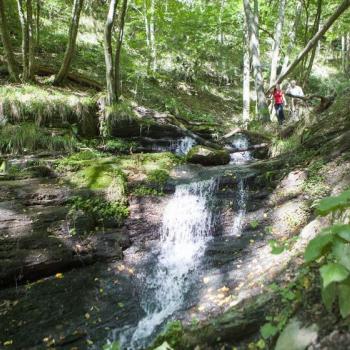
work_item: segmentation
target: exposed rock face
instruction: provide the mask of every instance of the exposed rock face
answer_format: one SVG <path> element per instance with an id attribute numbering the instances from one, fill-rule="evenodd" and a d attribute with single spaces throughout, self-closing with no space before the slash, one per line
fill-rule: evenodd
<path id="1" fill-rule="evenodd" d="M 60 185 L 57 180 L 49 179 L 30 179 L 14 181 L 2 181 L 0 193 L 0 287 L 10 285 L 28 280 L 33 280 L 60 272 L 76 266 L 83 266 L 99 260 L 122 258 L 122 249 L 129 245 L 128 237 L 115 228 L 108 229 L 96 228 L 92 218 L 88 214 L 80 213 L 78 219 L 74 223 L 74 233 L 72 229 L 72 222 L 69 216 L 67 202 L 70 197 L 81 193 L 68 187 Z"/>
<path id="2" fill-rule="evenodd" d="M 187 159 L 190 163 L 200 164 L 206 166 L 224 165 L 230 163 L 230 156 L 228 151 L 224 150 L 216 150 L 208 147 L 202 146 L 194 146 L 188 154 Z"/>

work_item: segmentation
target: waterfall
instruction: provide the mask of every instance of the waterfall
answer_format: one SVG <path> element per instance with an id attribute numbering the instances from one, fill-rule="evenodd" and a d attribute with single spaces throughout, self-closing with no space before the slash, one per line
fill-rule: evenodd
<path id="1" fill-rule="evenodd" d="M 238 191 L 236 199 L 237 201 L 238 211 L 235 216 L 231 231 L 231 235 L 240 236 L 244 221 L 244 217 L 246 213 L 246 206 L 248 197 L 246 189 L 243 178 L 238 174 Z M 243 151 L 241 152 L 235 152 L 230 155 L 231 159 L 230 164 L 243 164 L 248 161 L 252 159 L 250 151 Z M 231 144 L 235 149 L 239 150 L 243 150 L 249 148 L 249 142 L 245 135 L 241 134 L 237 134 L 233 139 Z"/>
<path id="2" fill-rule="evenodd" d="M 164 210 L 160 235 L 158 260 L 153 274 L 148 276 L 143 287 L 142 306 L 147 316 L 140 320 L 129 341 L 121 338 L 121 343 L 128 349 L 137 349 L 145 345 L 148 339 L 158 327 L 183 305 L 185 295 L 189 290 L 193 278 L 190 278 L 198 267 L 204 252 L 205 245 L 211 232 L 212 220 L 212 214 L 209 206 L 209 202 L 215 187 L 215 179 L 183 185 L 178 185 L 174 194 Z"/>
<path id="3" fill-rule="evenodd" d="M 231 156 L 231 164 L 241 164 L 246 162 L 252 159 L 250 151 L 242 151 L 244 152 L 239 152 L 231 153 L 230 158 Z M 248 148 L 249 146 L 249 142 L 246 136 L 242 134 L 239 134 L 235 135 L 231 143 L 232 147 L 233 147 L 238 150 L 243 150 Z"/>
<path id="4" fill-rule="evenodd" d="M 175 153 L 179 155 L 186 155 L 189 151 L 196 143 L 197 142 L 193 139 L 189 137 L 185 137 L 181 139 L 177 146 L 175 150 Z"/>

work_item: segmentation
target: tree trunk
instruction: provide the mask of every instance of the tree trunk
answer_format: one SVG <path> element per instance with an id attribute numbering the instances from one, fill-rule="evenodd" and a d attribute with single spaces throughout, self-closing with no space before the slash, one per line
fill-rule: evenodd
<path id="1" fill-rule="evenodd" d="M 347 43 L 346 36 L 344 33 L 341 37 L 341 44 L 342 62 L 342 67 L 344 74 L 346 71 L 346 65 Z"/>
<path id="2" fill-rule="evenodd" d="M 250 0 L 243 0 L 244 7 L 247 23 L 249 35 L 249 41 L 250 53 L 252 60 L 252 64 L 255 82 L 255 88 L 257 97 L 257 101 L 258 119 L 266 122 L 270 120 L 266 99 L 264 91 L 264 86 L 261 63 L 260 58 L 260 52 L 258 34 L 258 13 L 253 14 L 249 1 Z"/>
<path id="3" fill-rule="evenodd" d="M 30 79 L 34 79 L 34 73 L 35 61 L 34 63 L 35 55 L 34 57 L 35 52 L 34 39 L 33 21 L 32 0 L 27 0 L 26 8 L 27 12 L 27 16 L 28 36 L 28 60 L 29 77 Z"/>
<path id="4" fill-rule="evenodd" d="M 244 18 L 244 45 L 243 68 L 243 119 L 243 123 L 246 128 L 250 118 L 250 64 L 249 41 L 249 35 L 246 20 L 246 18 Z"/>
<path id="5" fill-rule="evenodd" d="M 85 0 L 74 0 L 71 23 L 70 25 L 68 37 L 68 41 L 63 61 L 59 71 L 54 80 L 54 85 L 58 85 L 62 83 L 66 77 L 68 73 L 73 56 L 76 44 L 76 40 L 78 32 L 80 16 L 84 1 Z"/>
<path id="6" fill-rule="evenodd" d="M 313 65 L 317 50 L 317 45 L 315 45 L 312 50 L 311 55 L 305 75 L 304 74 L 302 86 L 304 87 L 309 78 L 310 77 Z M 317 12 L 313 28 L 313 35 L 315 35 L 319 30 L 321 18 L 322 10 L 322 0 L 318 0 Z"/>
<path id="7" fill-rule="evenodd" d="M 25 11 L 24 7 L 23 0 L 17 0 L 18 9 L 21 27 L 22 33 L 22 56 L 23 66 L 22 79 L 25 81 L 30 79 L 29 60 L 29 28 L 27 19 L 25 15 Z"/>
<path id="8" fill-rule="evenodd" d="M 116 96 L 115 85 L 115 75 L 113 63 L 112 38 L 112 30 L 115 18 L 117 3 L 118 5 L 118 0 L 111 0 L 109 5 L 109 9 L 105 25 L 104 36 L 104 52 L 106 68 L 106 77 L 107 97 L 106 101 L 107 105 L 111 105 L 117 101 Z"/>
<path id="9" fill-rule="evenodd" d="M 3 0 L 0 0 L 0 30 L 2 42 L 4 48 L 4 52 L 6 59 L 7 64 L 9 73 L 13 81 L 18 82 L 19 82 L 19 71 L 17 63 L 14 56 L 8 30 L 6 17 L 4 5 Z"/>
<path id="10" fill-rule="evenodd" d="M 327 31 L 333 24 L 341 15 L 345 11 L 350 7 L 350 0 L 344 0 L 332 15 L 320 29 L 311 39 L 303 50 L 299 54 L 295 60 L 289 65 L 284 73 L 280 75 L 275 83 L 270 86 L 269 91 L 277 83 L 279 83 L 285 79 L 293 70 L 300 62 L 311 50 L 318 42 Z"/>
<path id="11" fill-rule="evenodd" d="M 123 41 L 125 20 L 127 10 L 128 0 L 123 0 L 121 11 L 120 10 L 118 21 L 118 31 L 117 36 L 118 34 L 115 55 L 115 87 L 116 95 L 117 101 L 121 95 L 121 85 L 120 64 L 121 50 Z"/>
<path id="12" fill-rule="evenodd" d="M 40 43 L 40 24 L 41 6 L 41 0 L 36 0 L 36 47 L 38 50 Z"/>
<path id="13" fill-rule="evenodd" d="M 151 67 L 153 72 L 156 72 L 157 68 L 157 52 L 155 34 L 155 0 L 151 0 L 150 7 L 150 16 L 149 25 L 150 41 L 150 45 L 151 53 L 150 51 L 151 63 Z"/>
<path id="14" fill-rule="evenodd" d="M 298 31 L 301 13 L 302 5 L 301 0 L 299 0 L 296 5 L 296 7 L 295 18 L 294 23 L 290 31 L 288 36 L 289 38 L 289 43 L 287 49 L 286 55 L 285 55 L 281 72 L 283 74 L 288 66 L 290 56 L 291 56 L 293 48 L 294 48 L 296 40 L 296 35 Z"/>
<path id="15" fill-rule="evenodd" d="M 218 22 L 218 40 L 222 45 L 224 42 L 223 25 L 222 23 L 223 15 L 225 4 L 225 0 L 221 0 L 219 15 Z"/>
<path id="16" fill-rule="evenodd" d="M 275 38 L 273 46 L 271 64 L 270 85 L 276 80 L 277 76 L 277 69 L 279 58 L 280 47 L 283 29 L 284 19 L 286 0 L 281 0 L 279 4 L 279 10 L 278 21 L 276 25 L 275 32 Z"/>
<path id="17" fill-rule="evenodd" d="M 146 41 L 147 51 L 148 55 L 147 66 L 147 72 L 150 72 L 151 68 L 151 58 L 150 51 L 151 53 L 150 42 L 150 29 L 148 17 L 148 13 L 147 0 L 143 0 L 143 4 L 144 20 L 145 27 Z"/>

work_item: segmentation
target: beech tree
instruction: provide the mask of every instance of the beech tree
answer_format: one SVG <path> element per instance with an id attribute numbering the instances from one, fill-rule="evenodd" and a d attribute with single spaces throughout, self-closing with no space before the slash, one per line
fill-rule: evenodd
<path id="1" fill-rule="evenodd" d="M 106 68 L 106 78 L 107 98 L 106 102 L 108 106 L 118 102 L 120 94 L 120 56 L 123 38 L 124 29 L 126 12 L 127 8 L 127 0 L 123 0 L 122 7 L 119 14 L 118 19 L 118 26 L 117 31 L 118 35 L 115 55 L 115 59 L 113 56 L 112 38 L 113 26 L 115 21 L 117 5 L 118 5 L 118 0 L 111 0 L 109 6 L 107 18 L 105 25 L 104 36 L 104 52 Z"/>
<path id="2" fill-rule="evenodd" d="M 9 35 L 8 28 L 3 0 L 0 0 L 0 32 L 6 60 L 9 73 L 13 81 L 18 82 L 19 80 L 19 71 L 17 62 L 16 62 L 11 43 Z"/>
<path id="3" fill-rule="evenodd" d="M 18 8 L 19 16 L 22 32 L 22 63 L 23 67 L 22 80 L 29 80 L 34 78 L 34 48 L 33 31 L 32 0 L 17 0 L 17 4 Z"/>
<path id="4" fill-rule="evenodd" d="M 243 1 L 249 36 L 249 46 L 255 83 L 255 87 L 257 98 L 257 104 L 258 118 L 265 122 L 270 120 L 264 89 L 264 82 L 262 73 L 262 69 L 260 55 L 260 49 L 258 33 L 258 12 L 257 3 L 255 0 L 254 9 L 254 15 L 253 13 L 250 4 L 249 0 L 245 0 Z"/>
<path id="5" fill-rule="evenodd" d="M 283 32 L 284 16 L 285 12 L 286 0 L 280 0 L 279 5 L 278 19 L 275 30 L 275 35 L 273 45 L 271 63 L 270 84 L 270 85 L 276 80 L 277 74 L 277 68 L 279 60 L 279 55 L 282 36 Z"/>
<path id="6" fill-rule="evenodd" d="M 67 76 L 74 53 L 75 48 L 76 44 L 76 40 L 78 32 L 80 16 L 84 1 L 85 0 L 74 0 L 71 20 L 68 37 L 68 41 L 63 61 L 61 66 L 54 80 L 54 84 L 57 85 L 61 84 Z"/>
<path id="7" fill-rule="evenodd" d="M 249 35 L 246 20 L 244 17 L 243 50 L 244 50 L 243 57 L 243 111 L 242 116 L 244 125 L 247 124 L 250 118 L 250 64 L 249 41 Z"/>
<path id="8" fill-rule="evenodd" d="M 121 95 L 121 81 L 120 66 L 121 64 L 120 59 L 124 33 L 125 20 L 128 2 L 127 0 L 123 0 L 122 7 L 118 17 L 117 39 L 115 54 L 115 65 L 114 63 L 115 71 L 115 89 L 117 100 Z"/>

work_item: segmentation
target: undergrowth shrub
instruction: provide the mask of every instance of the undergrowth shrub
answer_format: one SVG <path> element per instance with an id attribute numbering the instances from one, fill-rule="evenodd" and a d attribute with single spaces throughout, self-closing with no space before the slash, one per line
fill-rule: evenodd
<path id="1" fill-rule="evenodd" d="M 317 207 L 317 213 L 322 216 L 332 214 L 335 224 L 323 229 L 308 245 L 305 252 L 305 262 L 310 263 L 316 261 L 320 264 L 320 273 L 322 280 L 322 299 L 328 311 L 332 311 L 334 305 L 337 300 L 341 316 L 346 319 L 350 314 L 350 224 L 344 224 L 344 213 L 350 208 L 350 189 L 339 195 L 325 198 L 320 201 Z M 343 218 L 342 223 L 336 223 L 336 217 Z"/>

